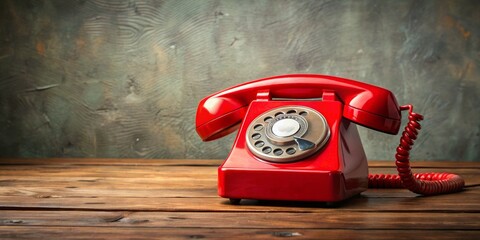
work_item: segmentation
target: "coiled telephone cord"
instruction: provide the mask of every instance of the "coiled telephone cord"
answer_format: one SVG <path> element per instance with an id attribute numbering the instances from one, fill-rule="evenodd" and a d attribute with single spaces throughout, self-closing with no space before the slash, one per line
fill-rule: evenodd
<path id="1" fill-rule="evenodd" d="M 406 188 L 415 193 L 425 195 L 433 195 L 457 192 L 462 190 L 465 184 L 463 178 L 457 175 L 449 173 L 421 173 L 413 174 L 410 167 L 409 158 L 409 152 L 411 149 L 421 127 L 419 121 L 423 120 L 423 116 L 413 112 L 413 105 L 407 105 L 400 107 L 400 110 L 409 110 L 409 121 L 402 134 L 399 146 L 397 147 L 395 156 L 398 175 L 392 174 L 369 174 L 369 188 Z"/>

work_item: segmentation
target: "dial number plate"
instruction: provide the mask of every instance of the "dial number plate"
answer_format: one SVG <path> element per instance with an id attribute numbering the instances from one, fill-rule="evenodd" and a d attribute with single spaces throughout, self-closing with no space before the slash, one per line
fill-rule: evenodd
<path id="1" fill-rule="evenodd" d="M 300 160 L 314 153 L 323 147 L 328 140 L 330 135 L 330 129 L 323 115 L 317 111 L 311 108 L 300 106 L 288 106 L 278 108 L 265 112 L 252 121 L 248 128 L 246 137 L 248 149 L 256 156 L 264 160 L 279 163 L 291 162 Z M 307 148 L 304 146 L 311 146 Z"/>

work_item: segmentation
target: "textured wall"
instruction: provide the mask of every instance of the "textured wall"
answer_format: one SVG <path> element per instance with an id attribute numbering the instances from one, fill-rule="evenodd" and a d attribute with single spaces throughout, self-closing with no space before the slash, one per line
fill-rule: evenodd
<path id="1" fill-rule="evenodd" d="M 355 79 L 387 88 L 394 92 L 401 104 L 413 103 L 417 111 L 425 115 L 424 129 L 413 153 L 413 158 L 424 159 L 479 160 L 480 154 L 480 1 L 261 1 L 179 1 L 109 1 L 103 0 L 81 1 L 28 1 L 2 0 L 0 6 L 0 156 L 43 157 L 134 157 L 157 158 L 225 158 L 233 142 L 233 135 L 214 142 L 202 143 L 194 131 L 194 119 L 197 102 L 206 95 L 232 85 L 262 77 L 288 73 L 321 73 Z M 391 159 L 399 138 L 362 128 L 361 132 L 368 157 L 372 159 Z"/>

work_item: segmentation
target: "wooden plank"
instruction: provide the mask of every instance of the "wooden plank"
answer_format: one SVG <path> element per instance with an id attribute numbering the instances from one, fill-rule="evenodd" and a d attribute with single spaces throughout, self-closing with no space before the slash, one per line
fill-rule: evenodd
<path id="1" fill-rule="evenodd" d="M 19 166 L 3 166 L 0 170 L 0 182 L 1 186 L 9 187 L 68 188 L 73 188 L 86 187 L 95 189 L 98 188 L 110 188 L 113 183 L 119 189 L 124 189 L 161 188 L 208 188 L 216 186 L 216 167 L 174 166 L 166 166 L 155 168 L 148 166 L 137 166 L 128 168 L 120 166 L 60 166 L 56 165 L 52 166 L 42 166 L 37 167 Z M 458 174 L 465 179 L 467 185 L 471 185 L 480 184 L 480 170 L 476 169 L 453 169 L 435 168 L 429 169 L 419 168 L 414 170 L 416 172 L 449 172 Z M 374 168 L 369 171 L 373 174 L 380 173 L 397 174 L 396 169 L 388 168 Z"/>
<path id="2" fill-rule="evenodd" d="M 70 197 L 77 196 L 86 198 L 102 196 L 124 196 L 129 197 L 136 196 L 169 197 L 216 197 L 216 167 L 171 165 L 154 168 L 148 165 L 128 166 L 116 166 L 103 165 L 99 166 L 83 165 L 39 165 L 34 167 L 27 165 L 4 165 L 0 172 L 0 183 L 2 187 L 0 191 L 3 195 L 33 195 L 39 197 Z M 436 171 L 440 172 L 449 171 L 459 174 L 465 178 L 467 185 L 480 184 L 480 175 L 476 169 L 439 169 L 428 169 L 428 171 Z M 373 168 L 370 173 L 388 173 L 395 174 L 397 170 L 390 168 Z M 426 172 L 426 169 L 420 168 L 415 172 Z M 409 197 L 413 195 L 402 195 Z"/>
<path id="3" fill-rule="evenodd" d="M 0 180 L 0 195 L 5 196 L 16 196 L 44 198 L 54 197 L 61 198 L 69 198 L 76 197 L 85 198 L 108 197 L 140 197 L 144 198 L 157 197 L 217 197 L 217 183 L 216 179 L 199 179 L 195 181 L 190 180 L 164 179 L 153 178 L 143 179 L 93 178 L 75 178 L 68 181 L 50 179 L 47 181 L 43 178 L 37 178 L 21 180 L 14 180 L 10 179 Z M 389 190 L 385 189 L 381 190 L 369 189 L 365 194 L 369 197 L 377 196 L 381 193 L 383 197 L 401 197 L 406 198 L 415 196 L 415 194 L 401 190 Z M 472 182 L 469 178 L 466 183 Z M 466 188 L 470 190 L 475 188 Z"/>
<path id="4" fill-rule="evenodd" d="M 469 213 L 455 214 L 447 213 L 399 212 L 395 213 L 387 212 L 372 212 L 340 211 L 333 209 L 326 209 L 320 212 L 295 213 L 287 212 L 266 213 L 245 212 L 241 213 L 211 212 L 123 212 L 83 211 L 2 211 L 0 218 L 0 225 L 9 226 L 75 226 L 116 227 L 120 228 L 134 226 L 145 228 L 235 228 L 242 229 L 283 228 L 306 229 L 351 229 L 353 225 L 355 229 L 370 230 L 416 229 L 421 230 L 480 230 L 480 215 L 476 213 Z"/>
<path id="5" fill-rule="evenodd" d="M 53 182 L 27 182 L 30 184 L 22 183 L 9 186 L 4 185 L 0 189 L 1 196 L 20 197 L 45 198 L 96 198 L 100 197 L 117 198 L 125 197 L 146 198 L 156 198 L 165 197 L 169 198 L 180 197 L 186 198 L 203 197 L 210 197 L 217 198 L 216 181 L 204 182 L 200 181 L 195 185 L 182 186 L 181 184 L 174 184 L 146 181 L 127 181 L 112 185 L 116 180 L 106 181 L 80 180 L 80 182 L 55 182 L 50 186 L 45 186 Z M 406 190 L 396 189 L 384 189 L 380 190 L 370 189 L 362 194 L 368 198 L 376 197 L 389 197 L 412 198 L 416 195 Z M 469 190 L 476 188 L 466 188 Z M 448 196 L 457 196 L 455 194 Z"/>
<path id="6" fill-rule="evenodd" d="M 162 188 L 146 187 L 139 189 L 133 187 L 129 189 L 118 189 L 117 185 L 114 188 L 106 186 L 104 188 L 86 189 L 77 187 L 73 188 L 72 187 L 62 188 L 31 187 L 11 188 L 0 188 L 0 195 L 13 197 L 18 196 L 29 196 L 35 198 L 62 198 L 66 199 L 73 198 L 93 198 L 104 197 L 121 198 L 125 197 L 136 198 L 177 198 L 175 197 L 204 198 L 208 197 L 217 198 L 217 188 L 211 188 L 207 189 L 203 188 L 188 188 L 184 187 L 180 188 L 175 188 L 175 186 L 166 186 Z"/>
<path id="7" fill-rule="evenodd" d="M 71 176 L 72 177 L 116 177 L 127 178 L 167 176 L 172 177 L 216 177 L 217 168 L 213 166 L 186 166 L 182 165 L 174 166 L 162 166 L 154 167 L 147 165 L 128 166 L 106 165 L 97 166 L 85 165 L 78 166 L 66 165 L 55 165 L 39 165 L 34 167 L 29 165 L 3 165 L 0 171 L 2 176 L 32 176 L 30 177 L 40 176 L 59 177 Z M 450 172 L 464 175 L 476 178 L 480 172 L 480 168 L 447 168 L 431 166 L 429 168 L 421 167 L 412 168 L 414 172 Z M 398 173 L 395 167 L 392 166 L 388 167 L 382 167 L 370 168 L 370 173 Z"/>
<path id="8" fill-rule="evenodd" d="M 285 211 L 300 212 L 312 212 L 321 211 L 327 206 L 322 203 L 289 202 L 277 201 L 262 201 L 248 200 L 242 201 L 241 205 L 230 205 L 227 200 L 217 197 L 156 197 L 101 197 L 75 197 L 71 198 L 51 196 L 42 197 L 28 196 L 0 196 L 0 209 L 40 209 L 91 210 L 116 210 L 139 211 L 233 211 L 237 212 L 246 211 L 273 212 Z M 480 192 L 476 190 L 468 190 L 461 193 L 428 197 L 418 197 L 406 190 L 377 190 L 382 193 L 369 197 L 370 191 L 339 204 L 338 209 L 345 211 L 379 211 L 402 212 L 416 211 L 431 212 L 480 212 L 479 206 Z M 410 197 L 400 196 L 399 192 L 403 192 Z M 384 192 L 394 192 L 389 194 Z"/>
<path id="9" fill-rule="evenodd" d="M 203 238 L 212 239 L 282 239 L 286 237 L 295 237 L 295 239 L 348 239 L 428 239 L 436 240 L 451 239 L 463 239 L 467 240 L 472 239 L 478 239 L 480 235 L 479 231 L 462 231 L 426 230 L 372 230 L 364 231 L 356 228 L 353 225 L 351 229 L 295 229 L 291 228 L 273 229 L 240 229 L 234 228 L 230 229 L 190 228 L 152 228 L 130 227 L 121 228 L 113 227 L 50 227 L 46 228 L 42 226 L 0 226 L 0 239 L 7 239 L 76 239 L 171 239 L 199 239 Z"/>
<path id="10" fill-rule="evenodd" d="M 6 166 L 2 167 L 0 181 L 12 181 L 15 176 L 23 176 L 17 180 L 25 180 L 30 179 L 38 181 L 45 179 L 44 181 L 53 181 L 66 178 L 74 180 L 87 180 L 96 181 L 109 180 L 136 181 L 136 180 L 149 182 L 156 181 L 166 181 L 171 180 L 180 181 L 187 181 L 191 179 L 213 180 L 216 179 L 217 169 L 213 167 L 175 167 L 151 169 L 145 166 L 130 168 L 126 168 L 117 166 L 87 167 L 68 168 L 64 167 L 39 167 L 31 168 Z M 435 172 L 448 172 L 460 175 L 464 178 L 467 184 L 480 184 L 480 169 L 457 169 L 435 168 L 428 169 L 422 168 L 417 168 L 412 170 L 414 173 Z M 397 169 L 387 168 L 372 168 L 369 173 L 376 174 L 398 174 Z"/>
<path id="11" fill-rule="evenodd" d="M 123 212 L 79 211 L 2 211 L 0 218 L 0 225 L 11 226 L 19 225 L 24 226 L 67 226 L 126 227 L 134 225 L 144 228 L 171 228 L 175 227 L 184 228 L 236 228 L 240 229 L 263 228 L 323 229 L 349 229 L 353 228 L 367 230 L 386 229 L 463 230 L 480 230 L 480 215 L 476 213 L 442 213 L 434 212 L 426 214 L 421 212 L 372 212 L 340 211 L 336 209 L 325 209 L 320 212 L 306 212 L 302 213 L 294 212 L 257 213 L 253 212 L 234 213 L 218 212 Z"/>

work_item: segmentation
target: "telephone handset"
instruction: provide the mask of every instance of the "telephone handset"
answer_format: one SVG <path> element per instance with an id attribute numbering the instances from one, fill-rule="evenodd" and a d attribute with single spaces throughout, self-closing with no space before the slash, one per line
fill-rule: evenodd
<path id="1" fill-rule="evenodd" d="M 271 77 L 257 80 L 234 86 L 213 94 L 201 100 L 198 107 L 196 119 L 196 130 L 203 141 L 212 141 L 239 129 L 233 148 L 226 160 L 218 169 L 218 191 L 220 196 L 236 201 L 243 199 L 287 200 L 337 202 L 359 193 L 370 187 L 404 187 L 420 194 L 429 195 L 460 191 L 464 185 L 463 179 L 457 175 L 445 173 L 412 174 L 409 165 L 409 152 L 420 127 L 421 115 L 414 113 L 411 105 L 399 107 L 393 94 L 388 90 L 375 86 L 347 79 L 332 76 L 308 74 L 296 74 Z M 402 110 L 409 110 L 409 122 L 405 128 L 395 156 L 399 175 L 369 175 L 366 157 L 359 136 L 355 123 L 372 129 L 390 134 L 398 134 L 401 122 L 401 114 Z"/>

